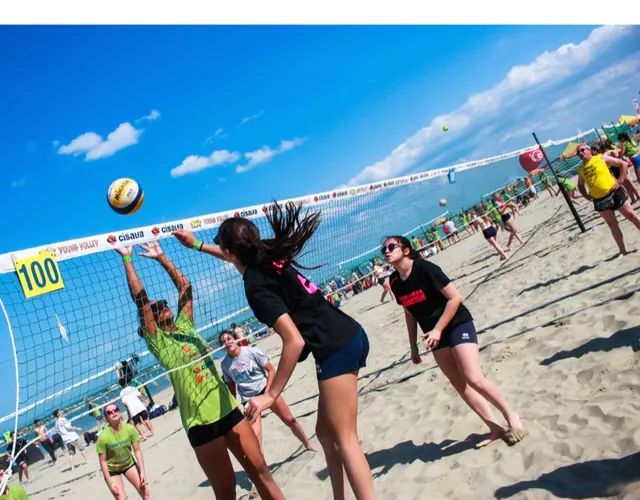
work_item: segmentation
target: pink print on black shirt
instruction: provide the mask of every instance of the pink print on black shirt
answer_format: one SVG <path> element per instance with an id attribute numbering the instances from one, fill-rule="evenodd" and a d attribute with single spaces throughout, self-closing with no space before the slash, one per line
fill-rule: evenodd
<path id="1" fill-rule="evenodd" d="M 399 299 L 403 306 L 407 307 L 423 302 L 427 300 L 423 290 L 419 289 L 414 291 L 413 291 L 406 295 L 400 296 Z"/>

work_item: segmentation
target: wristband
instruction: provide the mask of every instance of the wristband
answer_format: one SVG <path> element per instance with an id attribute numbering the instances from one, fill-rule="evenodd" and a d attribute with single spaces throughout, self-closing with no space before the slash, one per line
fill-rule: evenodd
<path id="1" fill-rule="evenodd" d="M 198 251 L 201 251 L 203 244 L 204 244 L 203 241 L 197 240 L 196 241 L 193 246 L 194 249 Z"/>
<path id="2" fill-rule="evenodd" d="M 132 257 L 130 256 L 123 256 L 123 262 L 132 262 Z"/>
<path id="3" fill-rule="evenodd" d="M 107 484 L 109 486 L 113 485 L 114 483 L 114 479 L 113 481 L 112 479 L 108 481 Z"/>

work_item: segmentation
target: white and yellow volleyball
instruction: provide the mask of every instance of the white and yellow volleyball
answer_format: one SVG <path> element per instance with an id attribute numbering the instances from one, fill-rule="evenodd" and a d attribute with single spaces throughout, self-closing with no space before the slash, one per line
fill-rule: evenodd
<path id="1" fill-rule="evenodd" d="M 144 202 L 144 194 L 143 190 L 137 182 L 129 178 L 122 178 L 114 181 L 110 186 L 107 193 L 107 200 L 110 206 L 116 213 L 124 215 L 130 215 L 138 211 Z"/>

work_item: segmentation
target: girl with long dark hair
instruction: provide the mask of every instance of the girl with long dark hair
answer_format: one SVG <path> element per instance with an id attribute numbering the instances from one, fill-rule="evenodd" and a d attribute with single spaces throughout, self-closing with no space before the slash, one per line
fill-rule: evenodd
<path id="1" fill-rule="evenodd" d="M 296 260 L 320 224 L 320 212 L 302 214 L 300 206 L 288 206 L 285 210 L 275 202 L 266 216 L 274 234 L 273 238 L 262 239 L 257 226 L 248 219 L 237 217 L 227 219 L 221 225 L 213 245 L 198 241 L 190 231 L 180 230 L 172 233 L 184 246 L 201 251 L 232 263 L 242 275 L 247 301 L 257 319 L 274 330 L 282 339 L 282 353 L 272 384 L 264 394 L 250 399 L 245 414 L 250 421 L 255 421 L 264 410 L 272 406 L 282 393 L 297 363 L 312 353 L 315 359 L 319 391 L 318 414 L 316 428 L 317 437 L 323 447 L 335 499 L 344 499 L 347 495 L 346 478 L 358 500 L 369 500 L 374 497 L 371 470 L 358 441 L 357 427 L 358 401 L 357 378 L 359 370 L 365 366 L 369 348 L 367 335 L 360 324 L 327 301 L 318 287 L 296 269 L 305 269 Z"/>
<path id="2" fill-rule="evenodd" d="M 166 301 L 150 299 L 134 265 L 132 247 L 115 248 L 122 258 L 130 295 L 138 310 L 141 333 L 150 351 L 164 369 L 169 371 L 184 429 L 198 461 L 209 481 L 218 500 L 231 500 L 236 498 L 236 483 L 234 470 L 228 452 L 232 452 L 247 473 L 262 498 L 276 500 L 284 499 L 281 491 L 275 482 L 261 452 L 260 444 L 253 430 L 242 414 L 208 353 L 210 349 L 205 339 L 197 332 L 194 316 L 192 285 L 188 279 L 163 251 L 158 242 L 153 241 L 139 246 L 143 251 L 141 256 L 158 262 L 169 275 L 178 292 L 178 312 L 176 317 Z"/>
<path id="3" fill-rule="evenodd" d="M 462 398 L 489 428 L 489 435 L 476 447 L 483 447 L 502 437 L 509 444 L 515 444 L 524 438 L 525 432 L 518 415 L 510 409 L 499 389 L 484 377 L 481 368 L 477 335 L 470 312 L 462 303 L 462 295 L 438 266 L 420 257 L 404 236 L 391 236 L 386 238 L 382 251 L 385 258 L 395 269 L 389 281 L 398 304 L 403 305 L 411 350 L 412 363 L 417 364 L 422 362 L 418 349 L 417 326 L 421 327 L 423 334 L 422 339 L 432 351 L 439 367 Z M 500 411 L 508 424 L 507 430 L 495 419 L 488 402 Z"/>

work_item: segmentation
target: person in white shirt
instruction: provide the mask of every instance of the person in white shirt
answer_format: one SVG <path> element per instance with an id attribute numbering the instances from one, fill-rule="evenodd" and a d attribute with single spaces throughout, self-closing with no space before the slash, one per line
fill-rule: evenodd
<path id="1" fill-rule="evenodd" d="M 82 431 L 82 429 L 78 427 L 73 427 L 66 418 L 64 418 L 62 410 L 57 409 L 53 411 L 53 415 L 56 419 L 56 430 L 62 439 L 69 452 L 71 470 L 75 470 L 75 462 L 74 458 L 77 451 L 80 451 L 84 459 L 86 464 L 90 464 L 85 450 L 86 446 L 84 440 L 83 441 L 75 431 Z"/>
<path id="2" fill-rule="evenodd" d="M 154 433 L 149 414 L 142 401 L 143 396 L 137 388 L 127 384 L 125 379 L 121 379 L 120 382 L 123 387 L 120 393 L 120 397 L 129 414 L 132 422 L 140 435 L 142 441 L 146 441 L 147 438 L 142 427 L 143 422 L 153 437 Z"/>

